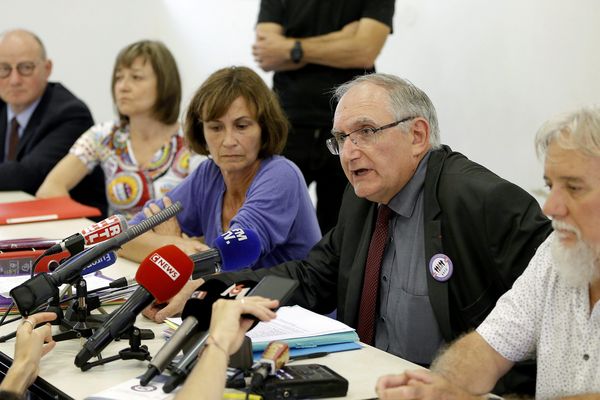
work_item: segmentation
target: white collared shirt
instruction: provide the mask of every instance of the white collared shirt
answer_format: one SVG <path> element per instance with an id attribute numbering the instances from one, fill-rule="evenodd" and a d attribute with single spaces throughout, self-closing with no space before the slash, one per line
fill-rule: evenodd
<path id="1" fill-rule="evenodd" d="M 495 308 L 476 330 L 499 354 L 514 362 L 536 358 L 538 363 L 536 390 L 536 399 L 546 399 L 586 393 L 600 392 L 600 302 L 596 302 L 590 314 L 588 287 L 577 288 L 570 286 L 557 275 L 550 249 L 551 242 L 556 237 L 553 233 L 539 248 L 526 270 L 509 291 L 499 299 Z"/>

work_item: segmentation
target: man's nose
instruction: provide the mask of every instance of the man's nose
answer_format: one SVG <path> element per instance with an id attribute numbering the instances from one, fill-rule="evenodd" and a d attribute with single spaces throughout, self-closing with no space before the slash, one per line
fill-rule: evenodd
<path id="1" fill-rule="evenodd" d="M 22 82 L 22 78 L 23 78 L 19 72 L 18 71 L 16 67 L 13 67 L 8 77 L 10 85 L 11 84 L 17 84 Z"/>
<path id="2" fill-rule="evenodd" d="M 543 212 L 550 218 L 555 219 L 559 219 L 567 215 L 567 208 L 563 198 L 559 191 L 555 189 L 551 189 L 544 203 L 543 208 Z"/>

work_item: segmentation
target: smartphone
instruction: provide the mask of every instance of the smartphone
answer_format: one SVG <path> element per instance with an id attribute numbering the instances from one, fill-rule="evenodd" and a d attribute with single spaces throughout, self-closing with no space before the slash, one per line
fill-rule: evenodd
<path id="1" fill-rule="evenodd" d="M 292 294 L 298 285 L 298 281 L 293 279 L 280 277 L 271 275 L 268 275 L 261 279 L 256 286 L 251 289 L 246 296 L 260 296 L 280 301 L 279 302 L 279 306 L 285 305 L 285 304 Z M 250 329 L 254 328 L 259 321 L 256 317 L 250 314 L 243 314 L 242 317 L 254 320 L 254 324 Z"/>
<path id="2" fill-rule="evenodd" d="M 279 300 L 280 306 L 285 304 L 292 294 L 298 285 L 298 281 L 293 279 L 276 276 L 272 275 L 268 275 L 261 279 L 255 287 L 248 292 L 247 296 L 259 296 Z"/>

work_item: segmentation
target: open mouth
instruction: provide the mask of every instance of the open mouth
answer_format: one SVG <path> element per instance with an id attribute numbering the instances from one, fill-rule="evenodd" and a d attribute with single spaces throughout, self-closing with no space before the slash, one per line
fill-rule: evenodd
<path id="1" fill-rule="evenodd" d="M 363 176 L 367 174 L 372 170 L 369 169 L 368 169 L 363 168 L 352 171 L 352 173 L 353 175 L 359 177 Z"/>

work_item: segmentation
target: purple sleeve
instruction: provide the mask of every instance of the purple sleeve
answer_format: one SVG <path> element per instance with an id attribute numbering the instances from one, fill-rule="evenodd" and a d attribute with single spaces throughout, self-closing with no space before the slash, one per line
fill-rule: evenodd
<path id="1" fill-rule="evenodd" d="M 309 194 L 300 191 L 308 192 L 305 182 L 290 162 L 282 158 L 277 158 L 269 163 L 256 177 L 250 188 L 245 202 L 230 223 L 230 228 L 249 228 L 255 230 L 261 241 L 261 254 L 266 254 L 271 252 L 273 248 L 286 242 L 298 214 L 301 199 Z"/>

